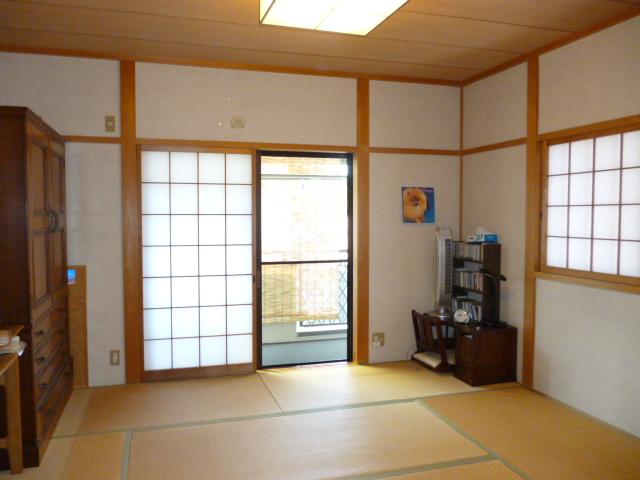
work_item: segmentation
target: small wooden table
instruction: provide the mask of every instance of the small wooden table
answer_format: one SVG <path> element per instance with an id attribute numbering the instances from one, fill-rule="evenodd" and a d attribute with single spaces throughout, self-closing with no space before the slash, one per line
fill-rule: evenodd
<path id="1" fill-rule="evenodd" d="M 10 353 L 0 355 L 0 385 L 4 385 L 6 392 L 6 406 L 7 436 L 0 439 L 0 448 L 8 449 L 10 465 L 10 470 L 12 474 L 16 474 L 21 473 L 23 469 L 22 448 L 21 420 L 20 399 L 19 358 L 17 354 Z M 6 326 L 5 328 L 11 331 L 12 337 L 18 334 L 22 328 L 21 326 Z"/>

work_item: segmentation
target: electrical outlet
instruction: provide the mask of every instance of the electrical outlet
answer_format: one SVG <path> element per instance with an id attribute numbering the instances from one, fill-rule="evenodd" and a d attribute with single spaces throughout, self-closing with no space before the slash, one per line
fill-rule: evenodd
<path id="1" fill-rule="evenodd" d="M 384 344 L 385 334 L 382 332 L 372 333 L 372 343 L 374 347 L 380 347 L 384 346 Z"/>
<path id="2" fill-rule="evenodd" d="M 111 115 L 107 116 L 105 116 L 105 131 L 108 132 L 115 132 L 115 116 Z"/>
<path id="3" fill-rule="evenodd" d="M 115 366 L 119 365 L 120 363 L 120 350 L 111 350 L 110 353 L 110 365 Z"/>

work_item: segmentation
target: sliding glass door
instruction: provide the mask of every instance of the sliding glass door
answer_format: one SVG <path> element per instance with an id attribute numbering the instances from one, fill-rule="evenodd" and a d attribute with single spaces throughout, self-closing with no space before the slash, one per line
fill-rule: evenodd
<path id="1" fill-rule="evenodd" d="M 193 376 L 203 375 L 206 367 L 210 372 L 245 371 L 252 371 L 254 363 L 253 320 L 254 257 L 253 244 L 253 159 L 252 154 L 144 149 L 141 153 L 141 184 L 144 362 L 145 378 L 179 377 L 180 372 Z"/>
<path id="2" fill-rule="evenodd" d="M 351 320 L 352 246 L 351 197 L 351 156 L 343 154 L 296 153 L 284 152 L 261 152 L 258 156 L 260 168 L 260 222 L 261 324 L 260 337 L 261 367 L 351 360 Z"/>

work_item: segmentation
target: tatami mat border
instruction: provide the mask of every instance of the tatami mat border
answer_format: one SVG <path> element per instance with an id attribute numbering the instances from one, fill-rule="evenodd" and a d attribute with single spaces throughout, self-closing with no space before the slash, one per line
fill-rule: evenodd
<path id="1" fill-rule="evenodd" d="M 453 467 L 475 464 L 497 460 L 488 454 L 483 456 L 471 457 L 442 462 L 438 462 L 414 467 L 401 468 L 382 472 L 375 472 L 352 476 L 335 477 L 328 480 L 381 480 L 386 478 L 395 477 L 412 474 L 421 473 Z"/>
<path id="2" fill-rule="evenodd" d="M 494 459 L 500 461 L 508 468 L 521 477 L 526 480 L 533 480 L 531 477 L 510 462 L 506 460 L 499 454 L 485 445 L 474 437 L 466 432 L 458 425 L 447 417 L 430 406 L 426 401 L 426 399 L 431 397 L 426 397 L 416 402 L 421 406 L 448 425 L 451 428 L 471 442 L 479 448 L 483 450 Z"/>
<path id="3" fill-rule="evenodd" d="M 405 403 L 418 402 L 426 399 L 442 397 L 472 394 L 487 391 L 487 389 L 479 388 L 476 390 L 461 392 L 436 394 L 428 396 L 411 397 L 407 398 L 348 404 L 309 409 L 295 410 L 272 413 L 230 417 L 206 420 L 199 420 L 188 422 L 140 427 L 126 428 L 98 431 L 80 432 L 71 434 L 55 435 L 52 438 L 58 439 L 123 432 L 130 432 L 134 433 L 152 431 L 208 425 L 223 423 L 238 422 L 297 415 L 335 411 Z M 503 390 L 521 388 L 521 385 L 514 385 Z"/>

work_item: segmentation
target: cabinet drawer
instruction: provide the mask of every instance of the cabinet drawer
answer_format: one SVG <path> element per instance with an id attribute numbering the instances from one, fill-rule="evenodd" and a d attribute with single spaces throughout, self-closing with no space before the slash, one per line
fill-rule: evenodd
<path id="1" fill-rule="evenodd" d="M 68 337 L 68 329 L 66 317 L 63 317 L 54 327 L 50 333 L 34 352 L 34 358 L 33 363 L 35 376 L 39 375 L 46 367 L 59 347 Z"/>
<path id="2" fill-rule="evenodd" d="M 46 313 L 36 320 L 32 333 L 32 344 L 35 352 L 43 342 L 45 342 L 52 329 L 60 322 L 60 319 L 67 316 L 66 298 L 57 303 Z"/>
<path id="3" fill-rule="evenodd" d="M 69 346 L 68 341 L 65 340 L 60 346 L 58 350 L 53 353 L 51 360 L 43 370 L 39 374 L 34 377 L 34 389 L 36 405 L 40 404 L 42 400 L 46 398 L 52 387 L 55 379 L 60 375 L 60 371 L 64 366 L 66 361 L 69 357 Z"/>
<path id="4" fill-rule="evenodd" d="M 59 374 L 55 379 L 50 388 L 50 393 L 47 397 L 45 402 L 36 409 L 37 437 L 40 442 L 51 435 L 51 430 L 65 405 L 65 400 L 72 387 L 72 368 L 71 359 L 67 356 L 67 360 Z"/>
<path id="5" fill-rule="evenodd" d="M 459 363 L 468 364 L 472 363 L 473 357 L 473 337 L 470 335 L 460 335 L 456 342 L 458 342 L 457 346 L 456 355 L 457 353 L 456 362 Z"/>

